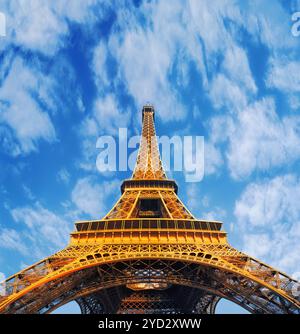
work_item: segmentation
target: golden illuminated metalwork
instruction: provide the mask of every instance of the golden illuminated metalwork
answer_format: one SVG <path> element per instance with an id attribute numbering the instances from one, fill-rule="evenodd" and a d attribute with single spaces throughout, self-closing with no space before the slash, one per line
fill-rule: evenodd
<path id="1" fill-rule="evenodd" d="M 82 313 L 214 313 L 216 305 L 221 298 L 225 298 L 241 306 L 252 313 L 300 313 L 300 304 L 297 282 L 285 274 L 235 249 L 229 245 L 221 222 L 196 219 L 180 200 L 177 194 L 177 186 L 175 181 L 168 179 L 163 169 L 156 140 L 154 121 L 154 109 L 149 104 L 143 108 L 143 119 L 142 138 L 135 168 L 131 179 L 124 181 L 121 187 L 122 196 L 102 220 L 76 222 L 76 230 L 71 235 L 70 243 L 66 248 L 6 279 L 6 295 L 0 298 L 0 313 L 49 313 L 68 302 L 74 300 L 79 304 Z"/>

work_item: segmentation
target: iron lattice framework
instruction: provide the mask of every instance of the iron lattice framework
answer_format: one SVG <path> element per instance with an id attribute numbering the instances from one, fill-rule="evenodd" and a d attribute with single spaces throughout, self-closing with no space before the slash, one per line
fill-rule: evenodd
<path id="1" fill-rule="evenodd" d="M 168 179 L 163 169 L 156 140 L 154 121 L 154 110 L 152 106 L 144 106 L 143 112 L 142 138 L 135 168 L 131 179 L 124 181 L 121 187 L 122 195 L 112 209 L 102 220 L 77 222 L 75 232 L 71 233 L 70 243 L 66 248 L 8 278 L 5 283 L 6 294 L 0 298 L 0 313 L 49 313 L 68 302 L 75 300 L 79 305 L 82 313 L 205 313 L 214 313 L 219 299 L 225 298 L 241 306 L 252 313 L 300 313 L 300 301 L 295 292 L 296 281 L 285 274 L 235 249 L 229 245 L 221 222 L 196 219 L 178 198 L 176 181 Z"/>

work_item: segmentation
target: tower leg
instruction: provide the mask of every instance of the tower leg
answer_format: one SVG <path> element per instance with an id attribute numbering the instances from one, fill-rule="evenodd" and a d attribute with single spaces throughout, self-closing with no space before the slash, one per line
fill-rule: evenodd
<path id="1" fill-rule="evenodd" d="M 212 295 L 204 295 L 197 303 L 193 311 L 193 313 L 200 314 L 215 314 L 215 312 L 216 306 L 220 299 L 220 297 Z"/>

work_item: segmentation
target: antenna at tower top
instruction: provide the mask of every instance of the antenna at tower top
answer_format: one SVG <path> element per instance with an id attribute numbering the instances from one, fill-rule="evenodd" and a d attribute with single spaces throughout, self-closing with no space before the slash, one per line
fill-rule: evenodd
<path id="1" fill-rule="evenodd" d="M 148 112 L 152 112 L 153 114 L 153 118 L 154 116 L 154 112 L 155 114 L 154 107 L 152 104 L 148 103 L 147 103 L 143 106 L 142 113 L 142 119 L 144 119 L 144 114 Z"/>
<path id="2" fill-rule="evenodd" d="M 153 111 L 154 113 L 154 108 L 153 104 L 149 103 L 146 103 L 143 107 L 143 112 L 146 111 Z"/>

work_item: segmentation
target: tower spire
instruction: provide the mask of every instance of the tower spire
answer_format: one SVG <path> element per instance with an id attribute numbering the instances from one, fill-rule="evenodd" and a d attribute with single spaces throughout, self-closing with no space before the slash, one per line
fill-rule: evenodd
<path id="1" fill-rule="evenodd" d="M 167 179 L 166 173 L 163 168 L 158 147 L 155 129 L 154 118 L 155 111 L 153 105 L 148 104 L 143 107 L 142 114 L 142 119 L 143 123 L 142 128 L 142 132 L 139 151 L 138 154 L 135 168 L 131 179 L 135 179 L 158 180 Z"/>

